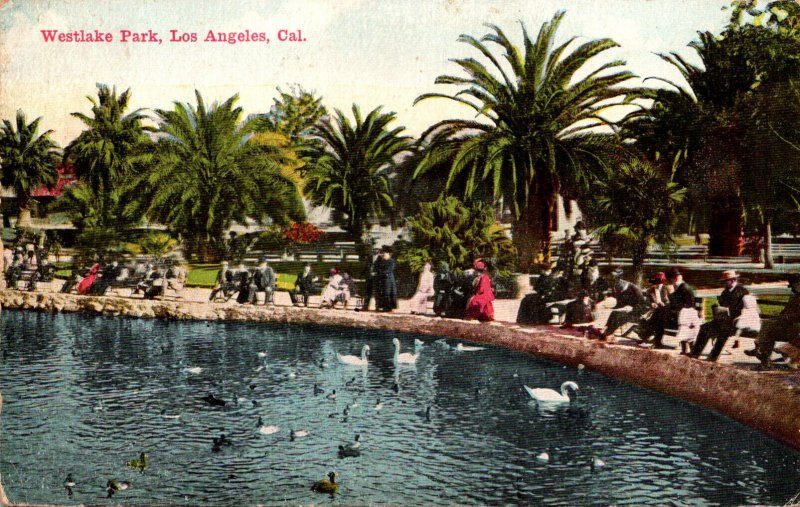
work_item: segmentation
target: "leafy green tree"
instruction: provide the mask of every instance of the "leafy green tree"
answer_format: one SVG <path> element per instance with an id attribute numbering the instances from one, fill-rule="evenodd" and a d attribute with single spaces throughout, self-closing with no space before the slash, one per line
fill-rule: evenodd
<path id="1" fill-rule="evenodd" d="M 71 114 L 83 122 L 87 128 L 64 150 L 64 162 L 74 165 L 79 180 L 86 185 L 89 192 L 80 189 L 78 199 L 90 199 L 94 202 L 91 206 L 95 213 L 94 217 L 87 217 L 84 222 L 94 222 L 96 226 L 119 229 L 123 204 L 130 198 L 122 195 L 135 166 L 147 160 L 151 143 L 146 133 L 153 130 L 142 123 L 147 117 L 142 110 L 138 109 L 126 114 L 131 98 L 130 88 L 118 96 L 116 89 L 103 84 L 98 84 L 98 98 L 86 97 L 92 105 L 91 116 L 78 112 Z"/>
<path id="2" fill-rule="evenodd" d="M 327 114 L 327 109 L 322 103 L 322 98 L 317 96 L 315 91 L 307 91 L 300 85 L 291 85 L 289 91 L 283 91 L 279 86 L 277 90 L 279 97 L 274 99 L 273 105 L 268 113 L 255 117 L 254 128 L 259 131 L 269 131 L 283 133 L 296 145 L 300 145 L 307 141 L 315 124 Z"/>
<path id="3" fill-rule="evenodd" d="M 477 258 L 494 259 L 499 269 L 513 268 L 516 260 L 516 249 L 503 226 L 495 221 L 493 205 L 477 203 L 466 205 L 457 198 L 450 196 L 434 201 L 420 204 L 420 212 L 408 220 L 411 231 L 411 244 L 402 253 L 399 260 L 408 264 L 412 271 L 420 272 L 425 262 L 432 262 L 435 268 L 442 260 L 454 268 L 465 267 L 468 262 Z"/>
<path id="4" fill-rule="evenodd" d="M 382 114 L 380 106 L 362 118 L 359 107 L 354 104 L 352 110 L 355 122 L 351 122 L 341 111 L 336 110 L 335 119 L 322 119 L 313 130 L 313 136 L 321 142 L 309 151 L 310 162 L 306 176 L 307 182 L 305 191 L 316 205 L 325 205 L 344 215 L 343 227 L 355 241 L 361 242 L 370 225 L 370 220 L 381 218 L 394 205 L 389 184 L 389 174 L 394 169 L 396 157 L 410 151 L 412 145 L 410 137 L 401 135 L 405 127 L 398 127 L 390 130 L 388 125 L 395 120 L 395 113 Z"/>
<path id="5" fill-rule="evenodd" d="M 597 127 L 608 124 L 600 115 L 611 100 L 622 95 L 618 85 L 633 77 L 632 73 L 622 70 L 623 61 L 615 60 L 588 69 L 585 64 L 594 57 L 618 45 L 611 39 L 592 40 L 573 47 L 574 37 L 555 47 L 555 33 L 565 14 L 559 11 L 550 22 L 543 24 L 536 39 L 531 39 L 523 24 L 523 50 L 514 45 L 499 27 L 488 25 L 492 31 L 480 40 L 464 34 L 458 39 L 476 50 L 492 65 L 485 65 L 472 57 L 453 60 L 465 73 L 466 77 L 443 75 L 436 79 L 437 84 L 462 86 L 462 90 L 452 95 L 431 93 L 420 96 L 417 101 L 434 97 L 444 97 L 472 108 L 479 120 L 447 120 L 434 125 L 422 136 L 432 138 L 416 174 L 422 174 L 446 163 L 448 170 L 446 184 L 449 189 L 459 181 L 463 181 L 465 197 L 469 197 L 479 188 L 488 186 L 495 198 L 502 198 L 515 217 L 513 225 L 514 241 L 520 252 L 522 270 L 528 273 L 538 252 L 549 258 L 555 206 L 559 194 L 574 198 L 586 190 L 594 174 L 605 165 L 605 155 L 617 145 L 614 136 L 598 133 Z M 500 47 L 503 64 L 484 41 Z"/>
<path id="6" fill-rule="evenodd" d="M 281 165 L 286 162 L 285 154 L 276 146 L 248 142 L 252 135 L 252 122 L 239 123 L 243 111 L 234 105 L 239 95 L 234 95 L 221 104 L 215 103 L 208 108 L 200 93 L 196 91 L 197 106 L 175 102 L 173 110 L 156 110 L 159 126 L 151 164 L 133 183 L 136 193 L 148 196 L 130 204 L 130 208 L 145 214 L 155 221 L 168 225 L 173 232 L 181 235 L 186 254 L 207 262 L 218 260 L 224 252 L 224 233 L 233 223 L 246 224 L 249 218 L 262 225 L 271 220 L 280 224 L 302 220 L 305 216 L 300 196 L 294 183 L 281 173 Z"/>
<path id="7" fill-rule="evenodd" d="M 662 244 L 671 242 L 676 221 L 678 208 L 685 198 L 686 191 L 676 183 L 671 181 L 648 162 L 639 158 L 632 158 L 607 173 L 606 177 L 594 182 L 592 196 L 586 210 L 591 223 L 595 224 L 595 234 L 604 242 L 615 246 L 614 251 L 628 253 L 632 257 L 635 282 L 641 284 L 643 276 L 643 268 L 648 246 L 654 241 Z"/>
<path id="8" fill-rule="evenodd" d="M 18 227 L 29 226 L 31 221 L 30 209 L 32 192 L 37 188 L 44 185 L 50 187 L 58 181 L 57 166 L 60 160 L 57 144 L 49 137 L 53 130 L 39 134 L 38 130 L 41 116 L 28 124 L 24 112 L 18 110 L 15 123 L 5 119 L 0 130 L 0 167 L 2 167 L 2 184 L 13 188 L 18 201 L 19 210 Z"/>

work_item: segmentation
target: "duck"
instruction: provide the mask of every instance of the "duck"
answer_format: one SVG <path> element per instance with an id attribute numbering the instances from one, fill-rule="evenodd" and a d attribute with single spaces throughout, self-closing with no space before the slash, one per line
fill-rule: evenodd
<path id="1" fill-rule="evenodd" d="M 336 472 L 329 472 L 327 480 L 323 479 L 316 482 L 311 486 L 311 491 L 320 493 L 333 494 L 337 492 L 339 486 L 336 482 Z"/>
<path id="2" fill-rule="evenodd" d="M 144 474 L 144 470 L 149 466 L 148 457 L 147 453 L 141 452 L 138 459 L 130 460 L 126 462 L 126 466 L 137 470 Z"/>
<path id="3" fill-rule="evenodd" d="M 338 454 L 339 458 L 353 457 L 357 457 L 361 455 L 361 448 L 360 435 L 356 434 L 355 438 L 353 443 L 343 445 L 339 445 Z"/>
<path id="4" fill-rule="evenodd" d="M 203 368 L 201 367 L 185 367 L 180 370 L 184 373 L 198 375 L 203 372 Z"/>
<path id="5" fill-rule="evenodd" d="M 380 398 L 378 398 L 374 407 L 375 412 L 376 411 L 379 411 L 383 409 L 383 403 L 382 403 Z"/>
<path id="6" fill-rule="evenodd" d="M 560 393 L 552 389 L 542 388 L 531 388 L 526 385 L 524 387 L 530 396 L 538 402 L 564 402 L 568 403 L 571 401 L 568 395 L 567 389 L 571 388 L 577 391 L 579 387 L 574 381 L 568 381 L 561 384 Z"/>
<path id="7" fill-rule="evenodd" d="M 455 349 L 456 351 L 461 352 L 469 352 L 476 351 L 485 350 L 485 347 L 469 346 L 465 345 L 462 343 L 458 343 Z"/>
<path id="8" fill-rule="evenodd" d="M 226 434 L 222 433 L 224 434 L 220 434 L 220 437 L 213 437 L 212 440 L 215 446 L 232 446 L 233 444 L 231 440 L 227 438 Z"/>
<path id="9" fill-rule="evenodd" d="M 593 457 L 590 464 L 590 469 L 593 473 L 597 468 L 600 468 L 606 466 L 606 465 L 605 461 L 599 458 L 595 457 Z"/>
<path id="10" fill-rule="evenodd" d="M 426 419 L 427 423 L 431 421 L 431 407 L 429 404 L 425 410 L 417 411 L 416 414 L 417 415 Z"/>
<path id="11" fill-rule="evenodd" d="M 316 396 L 325 392 L 325 390 L 319 387 L 318 384 L 314 384 L 314 395 Z"/>
<path id="12" fill-rule="evenodd" d="M 396 393 L 399 393 L 400 389 L 400 386 L 398 382 L 394 382 L 394 383 L 391 389 Z"/>
<path id="13" fill-rule="evenodd" d="M 549 462 L 550 457 L 548 452 L 543 452 L 536 456 L 536 459 L 542 462 Z"/>
<path id="14" fill-rule="evenodd" d="M 278 426 L 270 425 L 268 426 L 261 426 L 259 429 L 259 433 L 260 433 L 264 435 L 269 435 L 277 433 L 281 430 Z"/>
<path id="15" fill-rule="evenodd" d="M 212 394 L 208 394 L 208 395 L 200 399 L 213 406 L 225 406 L 226 404 L 225 400 L 218 398 L 217 398 Z"/>
<path id="16" fill-rule="evenodd" d="M 308 432 L 304 430 L 290 430 L 290 440 L 293 441 L 297 438 L 300 438 L 308 436 Z"/>
<path id="17" fill-rule="evenodd" d="M 340 362 L 345 365 L 356 366 L 364 366 L 368 365 L 368 357 L 370 349 L 369 345 L 363 345 L 361 352 L 361 358 L 353 355 L 342 355 L 337 353 L 337 356 Z"/>
<path id="18" fill-rule="evenodd" d="M 166 409 L 162 409 L 160 413 L 161 417 L 165 419 L 178 419 L 182 416 L 179 414 L 167 414 L 167 410 Z"/>
<path id="19" fill-rule="evenodd" d="M 325 397 L 328 399 L 335 399 L 336 397 L 336 390 L 335 389 Z"/>
<path id="20" fill-rule="evenodd" d="M 107 482 L 106 490 L 108 494 L 107 498 L 112 498 L 115 493 L 121 491 L 131 488 L 132 484 L 126 481 L 117 481 L 112 479 Z"/>
<path id="21" fill-rule="evenodd" d="M 76 485 L 76 483 L 74 479 L 73 478 L 71 473 L 69 473 L 66 478 L 64 482 L 64 486 L 69 497 L 73 497 L 73 489 Z"/>
<path id="22" fill-rule="evenodd" d="M 265 352 L 258 352 L 257 354 L 259 358 L 266 358 L 267 356 L 267 352 L 263 351 Z"/>
<path id="23" fill-rule="evenodd" d="M 395 349 L 393 359 L 395 363 L 404 364 L 415 364 L 420 354 L 404 353 L 400 354 L 400 342 L 397 338 L 393 338 L 393 342 Z"/>

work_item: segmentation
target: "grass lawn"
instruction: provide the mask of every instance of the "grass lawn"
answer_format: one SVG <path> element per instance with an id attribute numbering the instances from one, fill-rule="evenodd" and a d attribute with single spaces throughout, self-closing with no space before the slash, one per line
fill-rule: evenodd
<path id="1" fill-rule="evenodd" d="M 220 264 L 190 264 L 186 285 L 194 287 L 213 287 L 220 268 Z M 304 262 L 278 262 L 269 264 L 278 275 L 277 290 L 293 290 L 297 274 L 303 270 Z M 356 278 L 361 277 L 361 264 L 356 262 L 340 263 L 324 263 L 312 263 L 312 271 L 321 278 L 327 277 L 329 270 L 334 267 L 350 272 Z"/>

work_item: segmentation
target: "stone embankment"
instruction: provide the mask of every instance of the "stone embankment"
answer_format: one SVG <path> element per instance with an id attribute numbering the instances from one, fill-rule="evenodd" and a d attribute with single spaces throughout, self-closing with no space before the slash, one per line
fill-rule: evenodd
<path id="1" fill-rule="evenodd" d="M 159 301 L 112 297 L 95 297 L 53 293 L 32 293 L 0 289 L 0 302 L 4 308 L 10 308 L 54 312 L 78 312 L 144 318 L 250 321 L 367 328 L 416 333 L 469 340 L 504 347 L 571 365 L 583 364 L 586 368 L 710 408 L 762 431 L 800 450 L 800 388 L 775 374 L 761 373 L 727 364 L 718 364 L 686 358 L 669 351 L 653 350 L 588 340 L 576 334 L 550 327 L 523 327 L 508 323 L 485 324 L 440 318 L 395 314 L 299 308 L 288 306 L 266 307 L 260 306 L 224 305 L 197 302 Z"/>

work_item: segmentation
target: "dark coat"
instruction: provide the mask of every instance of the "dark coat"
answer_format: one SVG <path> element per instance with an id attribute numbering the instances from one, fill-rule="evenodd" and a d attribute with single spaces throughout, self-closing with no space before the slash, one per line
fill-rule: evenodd
<path id="1" fill-rule="evenodd" d="M 394 273 L 396 262 L 393 258 L 385 259 L 381 257 L 376 262 L 374 266 L 376 274 L 376 284 L 375 288 L 376 296 L 376 307 L 381 310 L 391 310 L 397 308 L 397 291 Z"/>
<path id="2" fill-rule="evenodd" d="M 630 306 L 634 308 L 645 307 L 647 303 L 645 295 L 639 287 L 632 283 L 628 283 L 627 289 L 620 291 L 615 288 L 613 295 L 617 302 L 615 308 L 621 308 L 626 306 Z"/>
<path id="3" fill-rule="evenodd" d="M 684 282 L 680 284 L 674 292 L 670 295 L 669 308 L 671 311 L 677 314 L 681 309 L 688 308 L 694 308 L 695 303 L 694 299 L 695 297 L 693 288 Z"/>
<path id="4" fill-rule="evenodd" d="M 299 273 L 295 282 L 295 287 L 298 292 L 302 293 L 307 294 L 314 291 L 315 287 L 315 276 L 313 271 L 308 271 L 310 272 L 306 275 L 302 272 Z"/>
<path id="5" fill-rule="evenodd" d="M 735 319 L 740 316 L 743 308 L 743 297 L 749 294 L 749 291 L 743 286 L 737 283 L 733 290 L 729 290 L 725 289 L 718 298 L 719 306 L 726 307 L 729 309 L 730 318 Z"/>
<path id="6" fill-rule="evenodd" d="M 269 266 L 257 269 L 254 273 L 254 281 L 256 286 L 259 291 L 274 291 L 276 284 L 276 278 L 274 270 Z"/>

